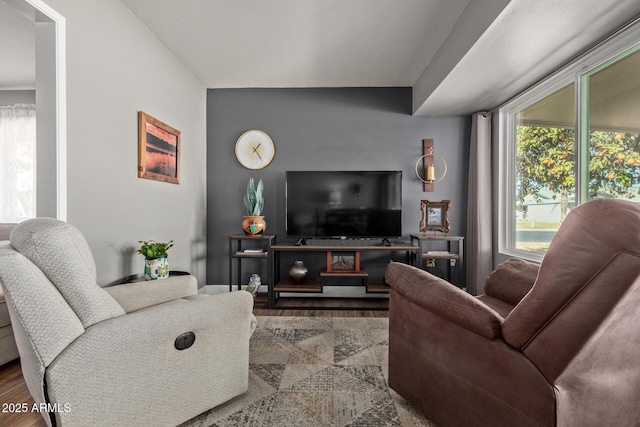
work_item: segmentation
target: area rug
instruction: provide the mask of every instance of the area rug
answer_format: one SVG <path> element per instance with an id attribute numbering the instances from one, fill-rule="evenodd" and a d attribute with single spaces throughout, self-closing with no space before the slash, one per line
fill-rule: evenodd
<path id="1" fill-rule="evenodd" d="M 250 341 L 250 372 L 248 392 L 185 423 L 182 427 L 209 426 L 223 427 L 232 426 L 316 427 L 325 426 L 435 426 L 414 409 L 387 385 L 388 335 L 388 318 L 310 317 L 258 317 L 258 326 Z"/>

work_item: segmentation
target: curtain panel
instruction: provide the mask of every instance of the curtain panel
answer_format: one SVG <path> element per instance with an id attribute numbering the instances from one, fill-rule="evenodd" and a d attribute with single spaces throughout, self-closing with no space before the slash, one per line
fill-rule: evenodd
<path id="1" fill-rule="evenodd" d="M 491 160 L 491 113 L 485 112 L 479 112 L 472 115 L 472 123 L 470 145 L 468 188 L 467 247 L 467 291 L 473 295 L 483 294 L 483 286 L 486 279 L 493 269 L 492 226 L 492 188 L 491 177 L 492 173 Z"/>
<path id="2" fill-rule="evenodd" d="M 35 216 L 36 203 L 35 199 L 36 165 L 36 106 L 32 104 L 17 104 L 9 106 L 0 106 L 0 222 L 11 223 L 16 223 Z"/>

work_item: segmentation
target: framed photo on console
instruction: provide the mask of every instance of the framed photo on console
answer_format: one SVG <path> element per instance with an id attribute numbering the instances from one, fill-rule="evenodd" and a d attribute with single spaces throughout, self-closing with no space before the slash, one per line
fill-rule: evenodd
<path id="1" fill-rule="evenodd" d="M 138 114 L 139 136 L 138 177 L 148 179 L 172 183 L 179 184 L 181 147 L 180 144 L 180 131 L 141 111 Z"/>
<path id="2" fill-rule="evenodd" d="M 439 202 L 431 202 L 427 200 L 421 200 L 421 208 L 422 214 L 420 224 L 420 232 L 433 231 L 439 231 L 444 233 L 448 233 L 450 226 L 448 218 L 448 213 L 450 206 L 450 200 L 443 200 Z"/>
<path id="3" fill-rule="evenodd" d="M 327 251 L 327 272 L 345 272 L 356 273 L 360 272 L 360 251 L 354 251 L 350 252 L 346 251 Z"/>

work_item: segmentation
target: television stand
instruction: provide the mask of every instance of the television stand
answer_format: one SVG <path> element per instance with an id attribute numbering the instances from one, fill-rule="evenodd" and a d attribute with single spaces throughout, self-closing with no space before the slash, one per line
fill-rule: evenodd
<path id="1" fill-rule="evenodd" d="M 281 293 L 296 294 L 300 297 L 311 294 L 322 294 L 324 286 L 339 286 L 346 285 L 346 282 L 356 282 L 358 286 L 364 286 L 367 294 L 384 294 L 389 292 L 390 287 L 381 279 L 370 280 L 369 275 L 364 269 L 359 267 L 359 252 L 378 253 L 405 252 L 405 263 L 415 265 L 420 248 L 414 245 L 403 242 L 394 242 L 382 243 L 382 239 L 308 239 L 304 245 L 296 245 L 297 242 L 272 244 L 271 248 L 273 252 L 274 270 L 274 279 L 268 288 L 268 308 L 297 308 L 304 309 L 315 308 L 308 305 L 293 306 L 285 303 L 286 307 L 277 305 L 278 300 L 291 300 L 297 298 L 293 296 L 280 296 Z M 345 257 L 352 256 L 355 267 L 351 270 L 335 270 L 329 272 L 329 268 L 324 268 L 320 273 L 320 281 L 314 280 L 309 280 L 299 285 L 294 284 L 287 278 L 280 278 L 280 257 L 283 252 L 302 253 L 312 253 L 316 252 L 327 259 L 327 266 L 331 267 L 332 256 L 338 256 L 342 253 Z"/>
<path id="2" fill-rule="evenodd" d="M 345 247 L 363 246 L 367 247 L 374 246 L 379 246 L 383 244 L 383 239 L 371 239 L 365 238 L 361 239 L 355 238 L 337 238 L 333 239 L 329 238 L 316 238 L 312 239 L 307 239 L 304 243 L 308 246 L 340 247 L 344 246 Z"/>

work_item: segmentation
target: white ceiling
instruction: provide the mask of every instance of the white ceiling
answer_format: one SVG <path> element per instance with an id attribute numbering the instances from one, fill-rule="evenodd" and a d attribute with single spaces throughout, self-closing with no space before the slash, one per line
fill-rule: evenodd
<path id="1" fill-rule="evenodd" d="M 263 0 L 121 0 L 208 88 L 349 87 L 379 87 L 414 86 L 414 111 L 418 114 L 462 114 L 493 108 L 542 78 L 575 56 L 640 14 L 640 2 L 635 0 Z M 0 59 L 13 52 L 18 54 L 15 61 L 0 61 L 0 89 L 8 87 L 30 73 L 8 70 L 25 66 L 25 49 L 19 47 L 19 42 L 34 43 L 25 34 L 25 23 L 9 15 L 0 0 Z"/>
<path id="2" fill-rule="evenodd" d="M 416 113 L 423 114 L 454 114 L 462 111 L 468 113 L 496 107 L 550 74 L 624 25 L 640 15 L 640 0 L 512 0 L 502 12 L 451 70 L 435 91 L 428 96 Z"/>
<path id="3" fill-rule="evenodd" d="M 440 46 L 469 0 L 272 0 L 268 1 L 246 0 L 194 0 L 186 1 L 164 0 L 122 0 L 148 26 L 155 35 L 183 60 L 209 88 L 260 87 L 334 87 L 411 86 Z"/>

